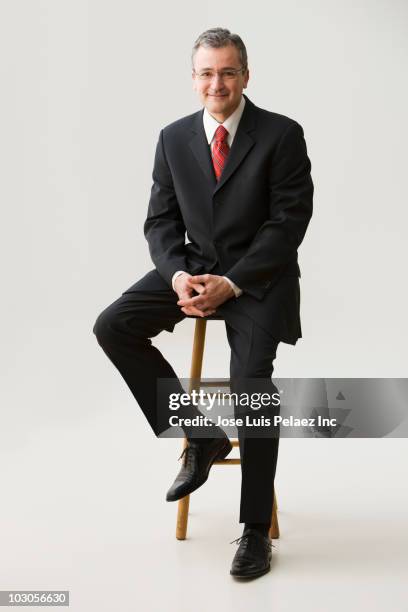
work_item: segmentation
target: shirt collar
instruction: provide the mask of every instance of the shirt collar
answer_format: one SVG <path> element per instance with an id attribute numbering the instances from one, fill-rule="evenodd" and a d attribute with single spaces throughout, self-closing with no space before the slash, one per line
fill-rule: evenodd
<path id="1" fill-rule="evenodd" d="M 216 130 L 222 124 L 229 133 L 228 139 L 230 147 L 234 138 L 234 137 L 245 106 L 245 100 L 243 96 L 241 97 L 240 103 L 233 113 L 221 124 L 210 114 L 206 108 L 204 108 L 203 117 L 203 124 L 208 144 L 211 144 Z"/>

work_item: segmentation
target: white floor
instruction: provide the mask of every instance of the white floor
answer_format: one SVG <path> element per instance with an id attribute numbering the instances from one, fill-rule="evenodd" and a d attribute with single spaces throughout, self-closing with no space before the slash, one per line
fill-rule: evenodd
<path id="1" fill-rule="evenodd" d="M 188 539 L 181 543 L 175 539 L 176 504 L 165 503 L 164 496 L 177 471 L 180 440 L 156 440 L 147 429 L 141 415 L 131 408 L 131 400 L 125 407 L 105 409 L 95 418 L 86 418 L 46 429 L 42 425 L 19 439 L 16 431 L 3 441 L 0 459 L 2 468 L 1 541 L 0 589 L 70 589 L 70 608 L 76 612 L 152 610 L 188 611 L 268 609 L 276 611 L 385 611 L 402 612 L 408 610 L 406 580 L 408 549 L 406 470 L 407 448 L 405 439 L 355 440 L 281 440 L 277 485 L 281 538 L 274 541 L 272 572 L 255 581 L 243 584 L 230 578 L 229 567 L 237 545 L 229 542 L 238 537 L 239 467 L 214 466 L 209 482 L 192 496 Z"/>

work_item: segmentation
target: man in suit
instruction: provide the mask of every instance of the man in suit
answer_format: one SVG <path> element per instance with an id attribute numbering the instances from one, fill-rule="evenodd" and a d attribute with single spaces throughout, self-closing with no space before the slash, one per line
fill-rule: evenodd
<path id="1" fill-rule="evenodd" d="M 259 108 L 242 93 L 249 81 L 247 54 L 241 38 L 225 29 L 215 28 L 202 33 L 193 47 L 193 85 L 203 106 L 202 110 L 172 123 L 161 130 L 154 163 L 152 190 L 144 229 L 155 268 L 134 284 L 99 315 L 93 330 L 101 347 L 123 376 L 157 436 L 168 428 L 168 406 L 157 390 L 157 380 L 167 379 L 167 392 L 183 393 L 183 389 L 173 369 L 150 340 L 163 330 L 173 331 L 176 324 L 186 317 L 224 318 L 231 353 L 230 374 L 232 391 L 239 394 L 255 390 L 273 394 L 276 390 L 271 380 L 277 348 L 280 341 L 294 345 L 301 335 L 298 248 L 304 237 L 312 212 L 313 185 L 302 127 L 294 119 Z M 229 572 L 235 577 L 257 577 L 270 569 L 271 545 L 268 533 L 273 503 L 273 487 L 280 437 L 271 435 L 255 437 L 243 428 L 238 431 L 242 471 L 240 521 L 245 526 Z M 195 490 L 205 482 L 214 460 L 226 457 L 232 448 L 221 428 L 210 426 L 205 435 L 197 435 L 187 419 L 200 413 L 192 403 L 178 412 L 185 421 L 184 432 L 188 439 L 180 472 L 167 494 L 167 501 L 175 501 Z"/>

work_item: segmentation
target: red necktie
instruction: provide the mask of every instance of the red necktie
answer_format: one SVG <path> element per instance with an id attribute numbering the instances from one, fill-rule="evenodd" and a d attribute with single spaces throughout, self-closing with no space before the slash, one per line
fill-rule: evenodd
<path id="1" fill-rule="evenodd" d="M 229 152 L 230 148 L 227 142 L 228 132 L 221 124 L 215 131 L 215 140 L 212 147 L 212 160 L 216 177 L 218 182 L 226 162 Z"/>

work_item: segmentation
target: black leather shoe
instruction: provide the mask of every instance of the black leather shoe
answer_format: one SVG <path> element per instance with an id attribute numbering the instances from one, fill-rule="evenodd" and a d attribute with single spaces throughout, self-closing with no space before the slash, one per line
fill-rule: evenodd
<path id="1" fill-rule="evenodd" d="M 239 543 L 239 547 L 234 557 L 230 572 L 231 575 L 238 578 L 254 578 L 262 575 L 266 573 L 270 570 L 270 564 L 272 555 L 271 550 L 272 546 L 271 539 L 255 529 L 246 529 L 241 537 L 233 541 Z"/>
<path id="2" fill-rule="evenodd" d="M 229 454 L 232 449 L 232 445 L 227 436 L 220 438 L 215 438 L 209 442 L 200 442 L 196 440 L 190 440 L 179 459 L 184 458 L 182 467 L 173 484 L 167 493 L 166 501 L 176 501 L 193 492 L 206 482 L 211 468 L 214 461 L 223 459 Z"/>

